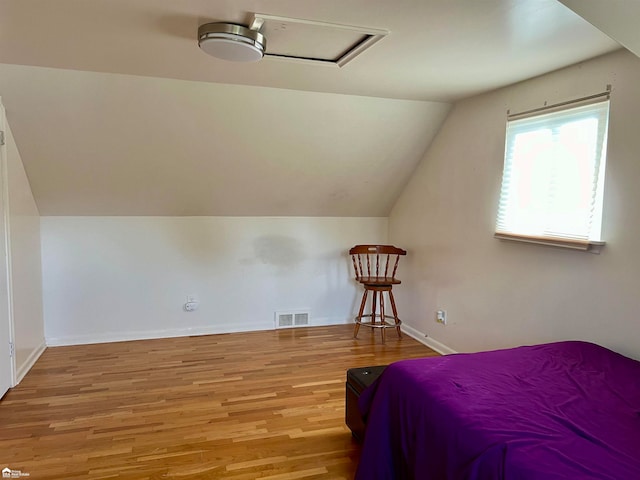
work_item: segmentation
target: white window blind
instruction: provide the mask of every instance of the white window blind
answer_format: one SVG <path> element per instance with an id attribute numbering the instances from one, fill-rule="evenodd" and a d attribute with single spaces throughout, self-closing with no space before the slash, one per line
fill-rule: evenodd
<path id="1" fill-rule="evenodd" d="M 504 168 L 496 228 L 496 238 L 526 239 L 586 249 L 589 242 L 601 242 L 601 222 L 609 104 L 609 100 L 600 99 L 589 103 L 526 117 L 516 116 L 509 118 L 507 124 Z"/>

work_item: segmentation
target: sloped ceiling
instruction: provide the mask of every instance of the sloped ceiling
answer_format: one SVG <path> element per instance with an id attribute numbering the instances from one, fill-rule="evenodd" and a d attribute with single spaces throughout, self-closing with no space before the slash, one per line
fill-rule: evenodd
<path id="1" fill-rule="evenodd" d="M 116 0 L 1 0 L 0 7 L 0 91 L 41 215 L 265 215 L 386 216 L 456 99 L 527 78 L 619 48 L 618 44 L 555 0 L 399 0 L 371 0 L 304 2 L 297 0 L 232 1 Z M 391 34 L 345 68 L 318 67 L 267 59 L 255 64 L 236 64 L 210 58 L 198 49 L 195 37 L 198 24 L 214 21 L 246 23 L 252 12 L 387 29 Z"/>
<path id="2" fill-rule="evenodd" d="M 640 19 L 640 2 L 636 0 L 612 0 L 608 1 L 596 0 L 558 0 L 562 3 L 626 48 L 637 56 L 640 56 L 640 37 L 638 33 L 638 23 Z"/>
<path id="3" fill-rule="evenodd" d="M 133 76 L 3 65 L 0 69 L 0 89 L 7 94 L 8 117 L 42 215 L 301 215 L 372 216 L 385 215 L 448 111 L 447 104 L 228 85 Z"/>

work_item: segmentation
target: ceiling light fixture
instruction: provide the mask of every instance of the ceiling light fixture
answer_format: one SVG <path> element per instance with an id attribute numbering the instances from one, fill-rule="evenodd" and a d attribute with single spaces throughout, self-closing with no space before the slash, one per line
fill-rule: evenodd
<path id="1" fill-rule="evenodd" d="M 240 62 L 254 62 L 262 59 L 266 45 L 266 40 L 264 36 L 256 30 L 253 30 L 243 26 L 229 23 L 209 23 L 200 26 L 198 30 L 198 39 L 199 47 L 206 53 L 215 57 L 226 60 Z"/>

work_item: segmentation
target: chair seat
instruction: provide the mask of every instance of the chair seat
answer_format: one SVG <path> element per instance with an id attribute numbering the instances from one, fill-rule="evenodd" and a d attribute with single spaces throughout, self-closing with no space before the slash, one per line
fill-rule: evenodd
<path id="1" fill-rule="evenodd" d="M 383 286 L 396 285 L 401 283 L 401 281 L 392 277 L 366 276 L 368 277 L 359 277 L 355 280 L 364 285 L 377 286 Z"/>

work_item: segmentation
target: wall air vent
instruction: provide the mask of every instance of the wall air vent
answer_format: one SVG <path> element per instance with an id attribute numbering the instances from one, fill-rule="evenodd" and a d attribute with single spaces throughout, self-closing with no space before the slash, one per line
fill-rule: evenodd
<path id="1" fill-rule="evenodd" d="M 294 311 L 280 311 L 275 313 L 275 327 L 276 329 L 301 327 L 310 326 L 310 314 L 308 311 L 300 310 Z"/>
<path id="2" fill-rule="evenodd" d="M 264 57 L 275 59 L 332 66 L 343 67 L 390 33 L 386 30 L 337 24 L 261 14 L 255 14 L 250 26 L 251 30 L 258 30 L 268 41 Z"/>

